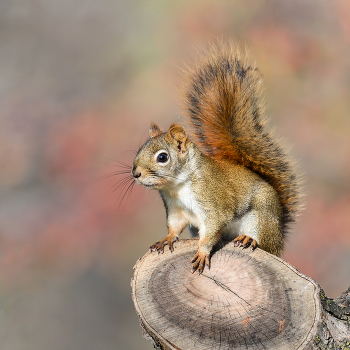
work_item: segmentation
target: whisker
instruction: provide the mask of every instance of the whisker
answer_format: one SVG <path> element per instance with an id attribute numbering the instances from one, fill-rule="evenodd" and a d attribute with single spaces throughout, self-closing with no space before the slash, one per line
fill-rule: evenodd
<path id="1" fill-rule="evenodd" d="M 120 201 L 118 208 L 120 208 L 121 205 L 126 195 L 129 191 L 130 190 L 131 192 L 133 187 L 135 183 L 135 182 L 133 179 L 132 181 L 128 186 L 124 192 L 124 193 Z M 130 194 L 131 196 L 131 193 Z M 118 198 L 119 200 L 119 197 Z"/>
<path id="2" fill-rule="evenodd" d="M 113 185 L 110 189 L 106 194 L 104 198 L 104 200 L 107 200 L 115 191 L 121 187 L 123 188 L 126 184 L 127 185 L 129 181 L 133 180 L 133 178 L 130 174 L 130 176 L 125 177 L 117 181 L 117 183 Z"/>
<path id="3" fill-rule="evenodd" d="M 130 174 L 130 171 L 120 171 L 116 172 L 113 172 L 102 176 L 92 181 L 87 183 L 87 185 L 92 185 L 98 183 L 102 181 L 110 178 L 114 176 L 116 176 Z"/>
<path id="4" fill-rule="evenodd" d="M 124 153 L 131 152 L 135 154 L 137 154 L 137 151 L 135 150 L 128 150 L 122 153 L 123 154 Z"/>
<path id="5" fill-rule="evenodd" d="M 127 150 L 119 154 L 121 154 L 122 155 L 126 153 L 131 152 L 136 154 L 138 152 L 136 150 L 132 149 L 128 150 Z"/>
<path id="6" fill-rule="evenodd" d="M 172 179 L 178 180 L 179 178 L 175 176 L 171 175 L 162 175 L 154 173 L 151 174 L 154 175 L 154 176 L 165 180 Z"/>
<path id="7" fill-rule="evenodd" d="M 179 178 L 173 175 L 162 175 L 157 173 L 157 172 L 150 170 L 148 170 L 150 174 L 154 176 L 155 177 L 166 179 L 169 178 L 177 179 Z"/>
<path id="8" fill-rule="evenodd" d="M 107 161 L 103 162 L 98 162 L 107 165 L 111 165 L 116 168 L 117 171 L 110 172 L 87 183 L 86 185 L 92 185 L 111 178 L 121 176 L 109 189 L 102 199 L 103 202 L 107 200 L 118 190 L 117 199 L 118 197 L 117 204 L 119 201 L 119 208 L 126 199 L 126 201 L 130 200 L 132 190 L 135 184 L 134 178 L 131 174 L 132 166 L 125 162 L 117 160 L 107 157 L 101 157 Z M 133 149 L 129 149 L 129 150 L 122 152 L 122 154 L 131 152 L 137 155 L 137 151 Z"/>
<path id="9" fill-rule="evenodd" d="M 117 189 L 121 188 L 124 188 L 128 183 L 128 182 L 133 180 L 134 179 L 130 176 L 129 176 L 127 177 L 126 177 L 117 182 L 111 189 L 112 192 L 110 193 L 113 194 Z"/>
<path id="10" fill-rule="evenodd" d="M 132 166 L 120 161 L 115 160 L 111 158 L 105 157 L 104 158 L 112 161 L 119 164 L 119 166 L 123 167 L 127 169 L 131 169 L 132 167 Z M 116 165 L 115 163 L 114 165 Z"/>
<path id="11" fill-rule="evenodd" d="M 141 146 L 144 136 L 146 132 L 146 130 L 143 134 L 139 143 L 139 148 L 140 150 Z"/>
<path id="12" fill-rule="evenodd" d="M 120 193 L 116 202 L 116 205 L 119 201 L 118 209 L 119 209 L 128 190 L 134 181 L 132 180 L 126 182 L 121 186 L 121 190 Z"/>
<path id="13" fill-rule="evenodd" d="M 130 166 L 118 164 L 104 163 L 100 163 L 103 164 L 119 168 L 129 170 L 131 170 L 132 167 Z"/>
<path id="14" fill-rule="evenodd" d="M 128 200 L 130 204 L 131 202 L 131 197 L 132 191 L 134 187 L 134 186 L 136 183 L 137 182 L 133 181 L 131 188 L 129 192 L 128 199 L 127 197 L 126 203 Z"/>

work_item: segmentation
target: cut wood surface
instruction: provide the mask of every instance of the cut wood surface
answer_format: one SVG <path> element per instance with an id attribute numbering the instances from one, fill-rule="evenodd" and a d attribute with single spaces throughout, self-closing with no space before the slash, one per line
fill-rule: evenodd
<path id="1" fill-rule="evenodd" d="M 230 242 L 212 256 L 210 269 L 206 268 L 202 274 L 192 273 L 190 260 L 198 248 L 198 239 L 177 241 L 173 254 L 166 248 L 164 254 L 148 253 L 135 265 L 132 287 L 133 301 L 143 329 L 148 338 L 160 349 L 310 349 L 317 348 L 313 344 L 322 315 L 322 309 L 319 297 L 320 288 L 316 282 L 300 273 L 294 268 L 283 260 L 259 249 L 253 251 L 236 247 Z"/>

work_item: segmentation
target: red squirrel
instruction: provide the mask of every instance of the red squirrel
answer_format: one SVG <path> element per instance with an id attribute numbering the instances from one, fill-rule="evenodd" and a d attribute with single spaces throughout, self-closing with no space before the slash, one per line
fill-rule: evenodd
<path id="1" fill-rule="evenodd" d="M 138 152 L 133 163 L 132 174 L 136 182 L 150 189 L 158 190 L 164 203 L 167 219 L 168 235 L 150 247 L 151 251 L 163 252 L 165 244 L 172 252 L 175 242 L 184 228 L 188 225 L 192 236 L 199 236 L 199 244 L 198 251 L 192 259 L 193 270 L 202 273 L 205 266 L 210 264 L 210 254 L 215 244 L 222 239 L 234 239 L 235 245 L 254 248 L 258 246 L 268 252 L 279 256 L 284 248 L 286 232 L 290 224 L 295 221 L 300 199 L 300 180 L 294 163 L 266 125 L 260 94 L 262 80 L 258 69 L 242 60 L 239 51 L 232 46 L 220 46 L 215 46 L 187 71 L 185 78 L 184 98 L 185 116 L 189 129 L 177 124 L 172 124 L 167 132 L 162 132 L 156 124 L 152 123 L 149 132 L 149 139 Z"/>

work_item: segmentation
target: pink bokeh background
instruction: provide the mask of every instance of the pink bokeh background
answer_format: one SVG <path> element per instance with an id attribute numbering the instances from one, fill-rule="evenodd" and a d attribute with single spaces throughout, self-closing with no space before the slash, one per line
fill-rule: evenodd
<path id="1" fill-rule="evenodd" d="M 292 148 L 305 173 L 307 198 L 299 221 L 290 233 L 284 259 L 318 282 L 329 297 L 336 297 L 350 285 L 350 8 L 348 0 L 276 1 L 167 1 L 75 1 L 32 0 L 25 2 L 10 0 L 0 4 L 0 308 L 0 347 L 5 350 L 88 349 L 152 349 L 151 343 L 143 341 L 130 296 L 130 282 L 133 264 L 147 251 L 150 244 L 166 235 L 165 212 L 158 194 L 136 186 L 120 206 L 121 190 L 110 191 L 119 177 L 114 177 L 92 184 L 94 180 L 118 170 L 115 160 L 132 164 L 133 154 L 146 139 L 150 122 L 155 122 L 165 129 L 173 122 L 181 122 L 179 102 L 180 68 L 190 61 L 198 47 L 205 47 L 210 40 L 233 40 L 248 48 L 264 77 L 264 96 L 272 124 Z"/>

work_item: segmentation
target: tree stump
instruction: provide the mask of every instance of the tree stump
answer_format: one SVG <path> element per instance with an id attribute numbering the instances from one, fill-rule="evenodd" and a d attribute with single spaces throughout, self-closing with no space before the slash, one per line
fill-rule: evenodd
<path id="1" fill-rule="evenodd" d="M 198 239 L 178 241 L 172 254 L 167 248 L 163 254 L 148 253 L 135 265 L 132 283 L 132 297 L 146 338 L 150 339 L 157 349 L 179 349 L 183 350 L 196 349 L 309 349 L 328 348 L 319 346 L 325 343 L 329 329 L 319 295 L 321 290 L 316 282 L 298 272 L 295 268 L 279 258 L 259 249 L 253 250 L 235 247 L 231 242 L 212 255 L 210 270 L 206 267 L 203 274 L 192 273 L 190 260 L 198 248 Z M 340 341 L 350 338 L 349 325 L 344 322 L 343 333 L 339 333 Z M 332 341 L 325 344 L 331 346 Z"/>

